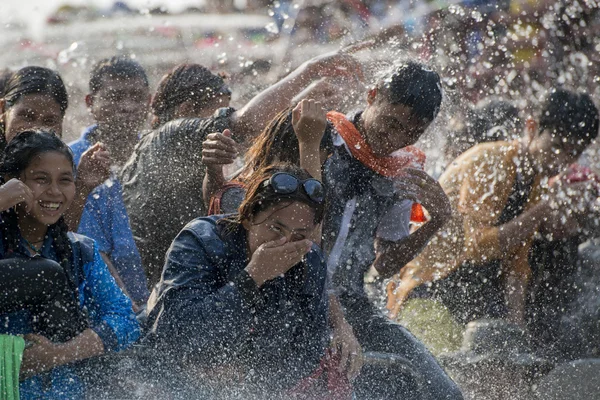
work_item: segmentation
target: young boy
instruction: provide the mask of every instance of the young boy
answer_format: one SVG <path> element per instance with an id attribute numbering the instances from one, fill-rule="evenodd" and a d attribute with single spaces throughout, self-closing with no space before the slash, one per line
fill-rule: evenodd
<path id="1" fill-rule="evenodd" d="M 120 56 L 102 60 L 93 67 L 89 81 L 90 92 L 86 97 L 86 103 L 96 123 L 85 130 L 80 138 L 70 144 L 75 156 L 75 162 L 78 163 L 82 153 L 92 146 L 99 143 L 110 152 L 113 170 L 124 164 L 131 154 L 147 116 L 150 97 L 148 80 L 145 72 L 139 63 L 128 57 Z M 100 251 L 122 288 L 131 298 L 138 307 L 145 303 L 149 294 L 140 256 L 132 234 L 127 213 L 123 201 L 121 184 L 114 173 L 105 183 L 97 187 L 88 198 L 80 222 L 78 231 L 96 240 Z"/>
<path id="2" fill-rule="evenodd" d="M 382 277 L 390 277 L 419 253 L 429 239 L 444 225 L 450 213 L 448 200 L 438 183 L 420 169 L 424 161 L 423 153 L 412 147 L 437 115 L 442 101 L 441 83 L 438 74 L 415 62 L 408 62 L 393 69 L 369 91 L 365 110 L 348 117 L 338 113 L 329 113 L 328 117 L 335 129 L 333 154 L 324 165 L 323 175 L 328 191 L 327 209 L 323 227 L 323 246 L 329 255 L 328 268 L 347 319 L 364 350 L 398 354 L 410 360 L 425 383 L 421 395 L 428 399 L 462 399 L 461 391 L 444 372 L 431 355 L 407 330 L 384 317 L 369 300 L 364 290 L 364 275 L 373 266 Z M 413 202 L 422 203 L 432 218 L 412 234 L 408 234 Z"/>

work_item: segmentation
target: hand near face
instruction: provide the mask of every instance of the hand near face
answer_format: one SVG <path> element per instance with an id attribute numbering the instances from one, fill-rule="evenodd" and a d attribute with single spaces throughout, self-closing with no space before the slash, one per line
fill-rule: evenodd
<path id="1" fill-rule="evenodd" d="M 30 188 L 19 179 L 13 178 L 0 187 L 0 211 L 4 211 L 18 204 L 23 203 L 27 212 L 31 211 L 34 201 L 34 196 Z"/>
<path id="2" fill-rule="evenodd" d="M 250 262 L 246 268 L 246 270 L 260 288 L 267 281 L 277 278 L 302 261 L 303 257 L 310 251 L 312 244 L 308 239 L 286 243 L 287 238 L 283 237 L 277 240 L 265 243 L 258 247 L 252 256 Z"/>
<path id="3" fill-rule="evenodd" d="M 87 189 L 90 190 L 103 183 L 110 175 L 110 167 L 111 163 L 110 154 L 103 143 L 97 143 L 82 154 L 77 171 L 77 182 Z"/>
<path id="4" fill-rule="evenodd" d="M 319 146 L 327 125 L 326 113 L 320 102 L 310 99 L 311 100 L 304 99 L 294 109 L 292 115 L 292 124 L 297 137 L 300 144 Z"/>

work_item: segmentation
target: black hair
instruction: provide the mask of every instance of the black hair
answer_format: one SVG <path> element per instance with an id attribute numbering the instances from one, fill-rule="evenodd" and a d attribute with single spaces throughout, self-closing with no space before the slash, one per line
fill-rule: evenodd
<path id="1" fill-rule="evenodd" d="M 442 100 L 442 89 L 441 80 L 438 74 L 424 65 L 413 61 L 410 61 L 393 68 L 385 77 L 378 82 L 377 87 L 383 90 L 383 94 L 391 104 L 402 104 L 412 108 L 412 112 L 421 119 L 427 122 L 433 121 L 439 112 Z"/>
<path id="2" fill-rule="evenodd" d="M 467 126 L 468 136 L 471 137 L 474 143 L 479 143 L 495 141 L 509 141 L 515 139 L 522 130 L 522 120 L 519 115 L 519 110 L 515 105 L 508 101 L 495 97 L 491 97 L 481 101 L 472 109 L 467 112 Z"/>
<path id="3" fill-rule="evenodd" d="M 103 81 L 105 77 L 112 78 L 133 79 L 137 78 L 141 79 L 146 87 L 149 87 L 149 81 L 146 73 L 143 67 L 136 61 L 130 57 L 120 55 L 122 56 L 115 56 L 101 60 L 95 64 L 90 73 L 89 88 L 91 94 L 97 93 L 102 87 L 104 83 Z"/>
<path id="4" fill-rule="evenodd" d="M 4 98 L 5 90 L 6 90 L 6 86 L 11 77 L 12 77 L 13 73 L 14 72 L 9 69 L 4 69 L 0 71 L 0 98 Z"/>
<path id="5" fill-rule="evenodd" d="M 153 129 L 173 119 L 174 112 L 177 107 L 186 101 L 190 100 L 194 101 L 199 108 L 202 108 L 207 101 L 221 94 L 231 95 L 231 92 L 224 82 L 223 76 L 214 74 L 208 69 L 201 65 L 197 64 L 188 64 L 184 63 L 176 67 L 162 78 L 158 86 L 156 93 L 153 97 L 151 105 L 151 109 L 156 118 L 153 124 Z"/>
<path id="6" fill-rule="evenodd" d="M 4 91 L 5 107 L 9 108 L 15 104 L 22 96 L 32 94 L 42 94 L 51 96 L 59 105 L 63 117 L 68 107 L 68 95 L 63 80 L 57 72 L 44 67 L 34 66 L 28 66 L 17 71 L 10 77 L 6 83 Z"/>
<path id="7" fill-rule="evenodd" d="M 560 88 L 556 88 L 551 90 L 549 95 L 543 104 L 539 122 L 539 132 L 548 131 L 572 142 L 579 142 L 587 145 L 598 136 L 599 118 L 598 110 L 589 95 L 585 93 L 578 93 Z"/>
<path id="8" fill-rule="evenodd" d="M 49 132 L 38 131 L 25 131 L 17 135 L 6 147 L 3 152 L 0 167 L 0 176 L 16 177 L 30 164 L 33 158 L 42 153 L 49 152 L 58 152 L 65 155 L 75 171 L 73 154 L 69 148 L 60 138 Z M 57 257 L 67 276 L 71 276 L 71 262 L 73 254 L 71 244 L 67 234 L 68 228 L 63 215 L 57 222 L 49 227 L 47 233 L 53 240 L 53 244 Z M 17 214 L 13 207 L 0 213 L 1 222 L 0 227 L 1 238 L 6 254 L 14 253 L 20 245 L 20 233 Z"/>

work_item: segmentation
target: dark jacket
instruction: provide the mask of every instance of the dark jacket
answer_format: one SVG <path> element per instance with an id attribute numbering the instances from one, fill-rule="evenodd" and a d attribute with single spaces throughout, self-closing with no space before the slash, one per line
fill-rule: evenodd
<path id="1" fill-rule="evenodd" d="M 305 262 L 294 267 L 282 277 L 269 281 L 259 289 L 245 270 L 250 258 L 247 251 L 246 230 L 239 224 L 218 216 L 195 219 L 186 226 L 171 245 L 161 281 L 152 294 L 148 306 L 150 333 L 147 341 L 170 356 L 199 366 L 234 365 L 247 372 L 245 379 L 264 387 L 281 389 L 292 385 L 316 369 L 328 342 L 326 280 L 326 266 L 320 249 L 314 246 L 307 256 Z"/>

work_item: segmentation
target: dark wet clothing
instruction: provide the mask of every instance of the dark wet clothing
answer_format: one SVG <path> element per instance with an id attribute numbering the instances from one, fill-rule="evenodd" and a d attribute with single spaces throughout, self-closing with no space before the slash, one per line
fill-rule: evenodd
<path id="1" fill-rule="evenodd" d="M 334 138 L 334 152 L 325 164 L 323 173 L 328 199 L 323 230 L 323 242 L 329 258 L 328 267 L 333 276 L 333 285 L 344 308 L 345 315 L 364 351 L 386 352 L 399 355 L 412 362 L 412 366 L 425 384 L 424 390 L 414 393 L 415 386 L 407 382 L 413 377 L 397 376 L 398 384 L 407 388 L 406 398 L 438 399 L 463 399 L 458 387 L 447 375 L 424 345 L 402 326 L 389 320 L 370 302 L 364 289 L 364 276 L 375 259 L 374 243 L 376 236 L 386 240 L 398 241 L 407 236 L 412 202 L 408 202 L 395 191 L 392 180 L 379 175 L 352 157 L 345 144 Z M 380 385 L 376 378 L 371 382 L 360 382 L 361 385 Z"/>
<path id="2" fill-rule="evenodd" d="M 242 225 L 219 216 L 197 218 L 188 224 L 171 245 L 162 278 L 152 294 L 148 304 L 148 319 L 150 331 L 147 341 L 165 354 L 165 358 L 202 368 L 232 367 L 244 371 L 244 381 L 269 388 L 279 389 L 289 387 L 316 369 L 328 343 L 328 304 L 326 292 L 326 266 L 320 250 L 316 245 L 308 254 L 305 262 L 294 267 L 283 276 L 270 281 L 258 288 L 245 269 L 249 261 L 246 232 Z"/>
<path id="3" fill-rule="evenodd" d="M 159 281 L 167 249 L 179 231 L 192 219 L 205 215 L 207 207 L 203 202 L 202 186 L 205 170 L 202 161 L 202 143 L 209 133 L 220 132 L 229 127 L 230 117 L 234 110 L 230 108 L 224 108 L 217 111 L 213 117 L 202 119 L 180 119 L 169 122 L 143 136 L 119 176 L 123 192 L 123 198 L 130 220 L 131 228 L 139 250 L 149 283 L 150 288 Z"/>

